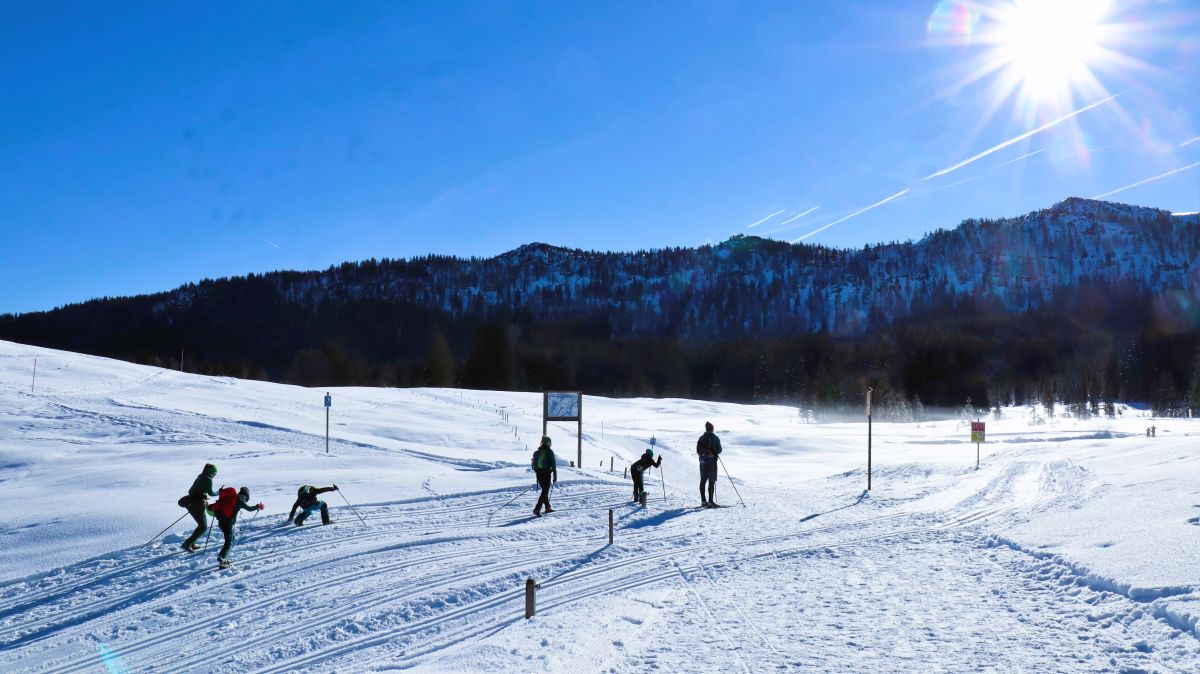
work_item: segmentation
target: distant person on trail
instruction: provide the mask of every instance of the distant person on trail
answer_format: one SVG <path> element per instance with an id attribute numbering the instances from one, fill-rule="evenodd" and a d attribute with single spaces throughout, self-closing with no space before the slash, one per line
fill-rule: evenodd
<path id="1" fill-rule="evenodd" d="M 541 490 L 539 498 L 533 512 L 535 516 L 540 517 L 543 505 L 546 513 L 553 512 L 549 499 L 551 483 L 557 483 L 557 476 L 555 456 L 551 446 L 551 439 L 547 436 L 543 436 L 539 446 L 532 456 L 531 465 L 536 475 L 537 483 Z"/>
<path id="2" fill-rule="evenodd" d="M 184 551 L 195 552 L 199 547 L 196 542 L 207 530 L 207 518 L 205 510 L 208 504 L 207 497 L 218 495 L 213 489 L 212 479 L 217 475 L 217 468 L 212 464 L 206 464 L 201 473 L 194 481 L 186 496 L 180 498 L 177 504 L 186 509 L 196 522 L 197 527 L 181 546 Z"/>
<path id="3" fill-rule="evenodd" d="M 238 514 L 241 510 L 252 511 L 260 511 L 265 507 L 261 502 L 254 506 L 249 505 L 250 494 L 248 488 L 243 486 L 237 492 L 231 487 L 222 487 L 217 500 L 209 509 L 216 519 L 217 525 L 224 537 L 224 543 L 218 554 L 218 562 L 221 569 L 229 566 L 228 554 L 235 539 L 234 527 Z"/>
<path id="4" fill-rule="evenodd" d="M 718 458 L 722 450 L 719 437 L 713 432 L 714 428 L 712 422 L 705 422 L 706 431 L 697 441 L 696 450 L 699 458 L 700 478 L 700 493 L 703 507 L 718 507 L 714 499 L 715 484 L 718 478 Z M 704 490 L 707 482 L 707 498 Z"/>
<path id="5" fill-rule="evenodd" d="M 339 487 L 334 483 L 331 487 L 323 488 L 318 488 L 308 485 L 301 486 L 298 490 L 298 496 L 289 513 L 288 522 L 293 522 L 297 526 L 301 526 L 306 518 L 319 509 L 321 514 L 322 524 L 326 525 L 331 524 L 326 503 L 316 498 L 320 494 L 332 491 L 339 491 Z M 299 516 L 295 516 L 298 509 L 302 510 Z"/>
<path id="6" fill-rule="evenodd" d="M 638 502 L 644 490 L 643 483 L 643 472 L 651 466 L 657 467 L 661 466 L 662 460 L 661 455 L 655 463 L 654 457 L 654 453 L 652 449 L 647 449 L 641 457 L 631 465 L 630 472 L 633 479 L 633 501 Z"/>

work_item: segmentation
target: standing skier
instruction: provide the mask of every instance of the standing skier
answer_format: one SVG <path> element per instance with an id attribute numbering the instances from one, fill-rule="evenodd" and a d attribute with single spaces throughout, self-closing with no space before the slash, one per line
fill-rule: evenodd
<path id="1" fill-rule="evenodd" d="M 638 502 L 644 490 L 643 483 L 643 472 L 651 466 L 657 467 L 661 466 L 662 459 L 661 455 L 655 463 L 654 454 L 653 449 L 647 449 L 644 453 L 636 462 L 631 465 L 630 472 L 633 479 L 633 501 Z"/>
<path id="2" fill-rule="evenodd" d="M 557 483 L 557 476 L 555 456 L 551 446 L 551 439 L 547 436 L 543 436 L 539 446 L 532 456 L 531 465 L 536 475 L 537 483 L 541 490 L 539 498 L 533 512 L 535 516 L 540 517 L 543 505 L 546 513 L 553 512 L 549 499 L 549 492 L 552 482 Z"/>
<path id="3" fill-rule="evenodd" d="M 208 504 L 207 497 L 218 495 L 213 490 L 212 478 L 217 475 L 217 468 L 212 464 L 206 464 L 201 472 L 194 481 L 186 496 L 179 499 L 178 505 L 185 508 L 197 523 L 197 527 L 181 546 L 184 551 L 195 552 L 199 547 L 196 542 L 207 530 L 207 518 L 205 510 Z"/>
<path id="4" fill-rule="evenodd" d="M 334 483 L 331 487 L 323 488 L 318 488 L 308 485 L 301 486 L 298 490 L 298 496 L 289 513 L 288 522 L 293 522 L 297 526 L 301 526 L 304 520 L 316 510 L 320 510 L 323 526 L 331 523 L 326 502 L 315 498 L 320 494 L 332 491 L 339 491 L 339 487 Z M 296 517 L 296 510 L 301 508 L 301 513 Z"/>
<path id="5" fill-rule="evenodd" d="M 243 486 L 236 493 L 232 487 L 223 487 L 220 491 L 217 500 L 209 509 L 215 517 L 218 526 L 224 537 L 224 543 L 218 554 L 219 568 L 228 568 L 230 563 L 227 557 L 231 547 L 235 540 L 234 527 L 239 511 L 260 511 L 265 507 L 261 502 L 254 506 L 248 504 L 250 496 L 248 488 Z"/>
<path id="6" fill-rule="evenodd" d="M 718 478 L 718 458 L 722 450 L 719 437 L 713 432 L 714 428 L 712 422 L 705 422 L 706 431 L 697 441 L 696 450 L 699 458 L 700 478 L 700 493 L 703 507 L 718 507 L 714 499 L 715 484 Z M 707 497 L 706 499 L 705 486 L 707 481 Z"/>

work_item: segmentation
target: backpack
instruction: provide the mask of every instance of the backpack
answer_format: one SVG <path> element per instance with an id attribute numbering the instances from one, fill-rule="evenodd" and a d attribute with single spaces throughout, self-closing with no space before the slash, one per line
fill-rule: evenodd
<path id="1" fill-rule="evenodd" d="M 236 489 L 232 487 L 222 487 L 219 491 L 217 501 L 209 508 L 213 513 L 224 518 L 228 519 L 233 517 L 237 510 L 238 493 Z"/>

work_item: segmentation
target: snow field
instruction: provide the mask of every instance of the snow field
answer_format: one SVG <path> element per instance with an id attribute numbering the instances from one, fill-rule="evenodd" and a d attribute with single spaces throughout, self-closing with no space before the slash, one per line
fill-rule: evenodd
<path id="1" fill-rule="evenodd" d="M 874 425 L 874 490 L 865 495 L 865 424 L 802 424 L 794 408 L 670 400 L 585 398 L 584 469 L 566 468 L 575 455 L 574 424 L 550 424 L 561 468 L 551 516 L 533 519 L 534 490 L 499 508 L 533 483 L 527 459 L 542 430 L 538 394 L 443 390 L 334 389 L 332 452 L 325 455 L 323 391 L 192 375 L 0 342 L 0 483 L 11 506 L 0 526 L 0 669 L 7 671 L 115 672 L 477 671 L 1152 672 L 1200 672 L 1199 496 L 1193 448 L 1199 425 L 1191 420 L 1151 420 L 1129 407 L 1116 420 L 1058 418 L 1037 426 L 1024 408 L 990 420 L 979 471 L 964 421 Z M 174 504 L 206 460 L 219 465 L 218 483 L 247 484 L 268 509 L 252 520 L 244 513 L 232 570 L 215 570 L 218 531 L 203 554 L 176 549 L 191 528 L 189 517 L 145 548 L 138 547 L 183 511 Z M 714 422 L 725 446 L 725 461 L 749 507 L 741 509 L 723 471 L 716 497 L 727 509 L 697 509 L 694 443 L 706 419 Z M 295 527 L 283 523 L 298 484 L 339 484 L 365 523 L 335 493 L 325 494 L 336 524 Z M 647 474 L 648 508 L 635 505 L 620 471 L 640 454 L 652 434 L 665 463 Z M 524 581 L 540 582 L 537 617 L 523 620 Z M 30 360 L 39 356 L 38 389 L 29 392 Z M 606 541 L 609 508 L 618 520 L 615 544 Z"/>

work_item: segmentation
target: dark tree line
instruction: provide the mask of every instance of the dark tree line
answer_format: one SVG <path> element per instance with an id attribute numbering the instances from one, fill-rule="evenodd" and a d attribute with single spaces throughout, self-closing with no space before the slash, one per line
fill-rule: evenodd
<path id="1" fill-rule="evenodd" d="M 447 386 L 523 390 L 568 386 L 606 395 L 678 396 L 856 410 L 868 385 L 875 388 L 880 408 L 902 419 L 929 407 L 960 407 L 969 396 L 975 406 L 1068 402 L 1079 415 L 1111 412 L 1115 399 L 1147 402 L 1162 414 L 1200 413 L 1200 319 L 1194 287 L 1200 243 L 1195 224 L 1160 211 L 1070 199 L 1052 209 L 1009 220 L 969 220 L 953 230 L 939 230 L 917 242 L 884 244 L 850 252 L 739 236 L 715 246 L 620 253 L 593 253 L 533 244 L 491 259 L 423 258 L 348 263 L 320 272 L 284 272 L 205 281 L 154 295 L 100 299 L 43 312 L 0 316 L 0 338 L 172 368 L 195 372 L 311 385 Z"/>

